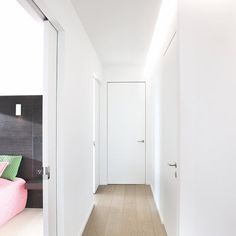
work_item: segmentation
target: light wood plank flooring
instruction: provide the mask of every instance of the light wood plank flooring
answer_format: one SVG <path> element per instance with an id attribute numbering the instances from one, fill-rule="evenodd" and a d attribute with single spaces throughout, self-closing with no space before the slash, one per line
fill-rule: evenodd
<path id="1" fill-rule="evenodd" d="M 145 185 L 110 185 L 106 186 L 100 186 L 96 195 L 95 196 L 95 207 L 86 226 L 83 236 L 166 236 L 163 226 L 160 221 L 159 215 L 156 208 L 150 187 Z"/>

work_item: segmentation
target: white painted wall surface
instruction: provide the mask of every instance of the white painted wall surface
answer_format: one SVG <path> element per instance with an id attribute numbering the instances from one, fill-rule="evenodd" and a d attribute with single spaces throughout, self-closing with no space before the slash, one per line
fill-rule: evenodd
<path id="1" fill-rule="evenodd" d="M 144 67 L 141 65 L 105 65 L 104 68 L 104 80 L 109 81 L 143 81 L 144 79 L 144 72 L 143 74 Z"/>
<path id="2" fill-rule="evenodd" d="M 194 1 L 182 0 L 179 3 L 179 52 L 180 74 L 180 92 L 181 96 L 180 107 L 181 128 L 180 151 L 181 163 L 180 212 L 179 225 L 180 229 L 179 236 L 218 236 L 223 235 L 232 236 L 236 235 L 235 219 L 236 215 L 236 192 L 235 163 L 236 150 L 235 146 L 236 134 L 236 114 L 235 110 L 236 90 L 236 68 L 235 64 L 236 58 L 236 14 L 236 3 L 232 0 L 199 0 Z M 156 102 L 154 106 L 154 144 L 154 158 L 153 191 L 157 204 L 160 204 L 160 194 L 159 187 L 161 183 L 160 167 L 161 147 L 161 138 L 160 133 L 161 125 L 160 114 L 161 100 L 160 91 L 161 59 L 155 66 L 156 73 L 152 73 L 152 95 Z"/>
<path id="3" fill-rule="evenodd" d="M 100 184 L 107 184 L 107 82 L 110 81 L 116 82 L 119 81 L 145 81 L 144 71 L 144 67 L 139 65 L 105 65 L 104 68 L 104 79 L 101 86 L 101 149 L 100 158 L 101 156 L 100 169 Z M 150 96 L 150 86 L 148 82 L 146 82 L 147 109 L 146 114 L 147 121 L 146 126 L 147 124 L 146 131 L 146 173 L 147 183 L 151 183 L 151 171 L 152 167 L 151 158 L 151 153 L 150 155 L 151 149 L 150 144 L 151 140 L 149 139 L 150 135 L 150 129 L 151 127 L 149 122 L 150 112 L 149 108 Z"/>
<path id="4" fill-rule="evenodd" d="M 63 29 L 63 31 L 60 36 L 60 48 L 63 52 L 63 57 L 60 61 L 62 76 L 59 77 L 58 86 L 58 158 L 60 170 L 58 170 L 59 178 L 59 198 L 60 204 L 59 209 L 59 235 L 66 235 L 75 236 L 80 235 L 88 216 L 93 203 L 93 195 L 92 191 L 93 187 L 92 143 L 93 137 L 93 74 L 94 72 L 102 79 L 102 70 L 101 65 L 85 31 L 70 1 L 68 0 L 36 0 L 35 2 L 48 14 L 49 18 Z"/>
<path id="5" fill-rule="evenodd" d="M 43 59 L 44 33 L 43 22 L 35 20 L 18 2 L 14 0 L 0 2 L 0 26 L 1 32 L 0 55 L 0 95 L 42 95 L 43 89 Z"/>
<path id="6" fill-rule="evenodd" d="M 236 180 L 235 176 L 236 166 L 236 111 L 235 107 L 236 93 L 236 2 L 232 0 L 179 0 L 180 58 L 181 92 L 181 180 L 180 236 L 219 236 L 223 235 L 232 236 L 236 235 L 235 221 L 236 217 Z"/>

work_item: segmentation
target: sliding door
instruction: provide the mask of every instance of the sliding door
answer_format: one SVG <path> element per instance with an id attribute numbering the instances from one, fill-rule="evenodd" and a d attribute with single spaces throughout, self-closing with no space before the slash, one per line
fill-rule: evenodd
<path id="1" fill-rule="evenodd" d="M 57 174 L 56 169 L 57 163 L 56 158 L 57 160 L 57 32 L 53 26 L 51 25 L 49 21 L 45 21 L 44 24 L 45 29 L 44 68 L 44 76 L 43 99 L 43 157 L 44 175 L 43 188 L 44 220 L 44 236 L 57 236 Z"/>

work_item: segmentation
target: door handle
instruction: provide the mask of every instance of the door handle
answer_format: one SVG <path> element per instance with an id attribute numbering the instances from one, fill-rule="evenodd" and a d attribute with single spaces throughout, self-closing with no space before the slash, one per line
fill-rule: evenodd
<path id="1" fill-rule="evenodd" d="M 43 179 L 45 180 L 49 180 L 50 178 L 50 167 L 48 166 L 44 167 L 43 168 Z"/>
<path id="2" fill-rule="evenodd" d="M 177 168 L 177 163 L 176 162 L 174 163 L 168 163 L 169 168 L 170 167 L 174 167 Z"/>
<path id="3" fill-rule="evenodd" d="M 137 142 L 142 143 L 146 142 L 143 140 L 138 140 Z"/>

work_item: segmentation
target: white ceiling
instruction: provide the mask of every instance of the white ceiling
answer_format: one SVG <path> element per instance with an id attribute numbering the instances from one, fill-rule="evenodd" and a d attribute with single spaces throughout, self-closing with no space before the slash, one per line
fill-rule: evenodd
<path id="1" fill-rule="evenodd" d="M 85 28 L 103 64 L 144 64 L 145 60 L 151 41 L 158 13 L 161 0 L 72 0 L 74 5 Z"/>

